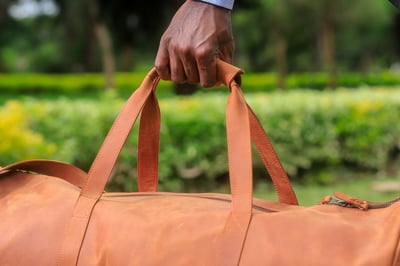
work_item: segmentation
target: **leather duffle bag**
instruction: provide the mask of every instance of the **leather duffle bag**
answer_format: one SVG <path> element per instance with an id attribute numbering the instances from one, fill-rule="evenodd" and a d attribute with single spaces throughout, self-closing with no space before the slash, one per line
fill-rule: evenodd
<path id="1" fill-rule="evenodd" d="M 324 198 L 319 204 L 309 207 L 298 206 L 297 199 L 287 176 L 266 134 L 254 113 L 246 102 L 240 87 L 242 70 L 218 60 L 217 66 L 219 81 L 229 89 L 226 111 L 229 175 L 231 194 L 205 193 L 178 193 L 157 191 L 160 126 L 160 113 L 155 92 L 159 78 L 154 68 L 149 72 L 139 87 L 128 100 L 114 122 L 88 173 L 66 163 L 48 160 L 32 160 L 19 162 L 0 169 L 0 265 L 9 266 L 56 265 L 69 266 L 110 265 L 114 266 L 133 265 L 183 265 L 187 266 L 234 265 L 304 265 L 308 266 L 319 265 L 369 265 L 373 266 L 400 265 L 400 204 L 396 200 L 383 204 L 375 204 L 338 193 L 334 196 Z M 105 192 L 105 187 L 111 175 L 118 156 L 139 114 L 140 118 L 138 152 L 138 192 L 127 193 Z M 277 202 L 253 198 L 252 185 L 252 142 L 256 148 L 269 173 L 278 196 Z"/>

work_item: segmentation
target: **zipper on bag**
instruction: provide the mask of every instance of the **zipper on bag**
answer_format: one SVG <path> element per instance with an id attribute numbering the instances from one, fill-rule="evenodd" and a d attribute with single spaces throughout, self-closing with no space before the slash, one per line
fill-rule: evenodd
<path id="1" fill-rule="evenodd" d="M 359 199 L 355 198 L 352 197 L 340 192 L 334 192 L 334 196 L 327 196 L 322 199 L 319 204 L 322 204 L 335 205 L 347 208 L 354 208 L 366 211 L 370 209 L 376 209 L 385 208 L 390 206 L 395 203 L 400 201 L 400 198 L 385 202 L 373 202 Z"/>

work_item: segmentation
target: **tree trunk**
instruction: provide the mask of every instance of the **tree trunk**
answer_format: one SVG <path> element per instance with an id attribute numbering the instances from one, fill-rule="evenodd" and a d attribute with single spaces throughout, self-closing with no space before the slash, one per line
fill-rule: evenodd
<path id="1" fill-rule="evenodd" d="M 335 46 L 335 32 L 336 10 L 336 0 L 325 0 L 324 10 L 323 15 L 324 13 L 324 18 L 322 30 L 322 53 L 324 70 L 328 72 L 328 86 L 332 88 L 336 88 L 336 75 Z"/>
<path id="2" fill-rule="evenodd" d="M 371 53 L 367 49 L 362 52 L 361 60 L 360 64 L 361 70 L 363 73 L 368 73 L 370 71 L 372 59 L 371 57 Z"/>
<path id="3" fill-rule="evenodd" d="M 278 70 L 278 75 L 277 86 L 281 89 L 285 89 L 286 87 L 287 66 L 287 42 L 286 38 L 282 32 L 280 32 L 277 37 L 277 41 L 276 46 L 277 44 L 276 58 Z"/>
<path id="4" fill-rule="evenodd" d="M 96 68 L 96 35 L 94 31 L 94 28 L 93 21 L 90 21 L 87 30 L 85 38 L 85 44 L 86 42 L 85 50 L 84 71 L 87 72 L 93 72 Z"/>
<path id="5" fill-rule="evenodd" d="M 281 0 L 277 2 L 276 19 L 275 35 L 276 41 L 276 52 L 277 74 L 277 84 L 278 88 L 282 89 L 286 89 L 287 65 L 287 47 L 288 45 L 286 36 L 285 19 L 287 11 L 287 3 L 285 0 Z"/>
<path id="6" fill-rule="evenodd" d="M 4 22 L 6 20 L 7 12 L 9 5 L 9 1 L 5 0 L 0 0 L 0 32 L 2 27 L 1 26 Z M 2 60 L 0 60 L 0 72 L 4 72 L 6 70 L 2 62 Z M 1 46 L 1 42 L 0 44 Z"/>
<path id="7" fill-rule="evenodd" d="M 122 71 L 132 71 L 133 66 L 132 55 L 132 45 L 128 43 L 124 44 L 121 50 L 121 67 Z"/>
<path id="8" fill-rule="evenodd" d="M 394 38 L 395 52 L 397 62 L 399 59 L 400 61 L 400 14 L 398 11 L 394 17 L 394 22 L 393 29 Z"/>
<path id="9" fill-rule="evenodd" d="M 96 33 L 100 48 L 102 56 L 103 65 L 103 69 L 105 77 L 105 83 L 106 89 L 111 89 L 115 87 L 114 79 L 115 73 L 115 62 L 114 55 L 112 49 L 112 45 L 108 30 L 104 23 L 96 23 L 95 28 Z"/>
<path id="10" fill-rule="evenodd" d="M 115 68 L 115 60 L 112 47 L 112 43 L 111 38 L 109 32 L 105 23 L 101 20 L 99 12 L 99 8 L 97 0 L 91 0 L 89 3 L 89 11 L 91 15 L 93 21 L 94 29 L 99 45 L 102 58 L 104 75 L 105 75 L 105 85 L 106 89 L 110 89 L 114 88 L 115 82 L 114 84 Z"/>

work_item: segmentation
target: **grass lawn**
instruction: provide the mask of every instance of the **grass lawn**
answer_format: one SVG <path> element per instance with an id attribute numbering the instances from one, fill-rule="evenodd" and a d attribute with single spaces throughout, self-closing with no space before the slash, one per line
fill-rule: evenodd
<path id="1" fill-rule="evenodd" d="M 317 204 L 324 196 L 333 195 L 333 192 L 338 191 L 359 199 L 371 201 L 388 201 L 400 197 L 400 191 L 396 192 L 387 192 L 385 193 L 376 191 L 373 187 L 376 182 L 395 181 L 400 182 L 399 179 L 377 181 L 369 178 L 364 178 L 362 179 L 328 186 L 308 185 L 293 184 L 293 186 L 301 206 L 309 206 Z M 254 190 L 254 197 L 270 200 L 276 200 L 276 196 L 271 184 L 262 183 L 257 185 Z"/>

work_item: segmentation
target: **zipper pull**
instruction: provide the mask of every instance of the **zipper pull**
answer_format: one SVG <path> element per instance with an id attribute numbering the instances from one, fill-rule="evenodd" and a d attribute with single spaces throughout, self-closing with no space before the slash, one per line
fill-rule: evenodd
<path id="1" fill-rule="evenodd" d="M 334 197 L 328 196 L 324 197 L 319 203 L 320 204 L 326 204 L 337 205 L 342 207 L 351 208 L 357 208 L 361 210 L 365 211 L 369 209 L 377 209 L 389 207 L 394 204 L 400 202 L 400 198 L 397 198 L 393 200 L 385 202 L 374 202 L 357 199 L 349 196 L 340 192 L 334 192 Z"/>
<path id="2" fill-rule="evenodd" d="M 334 192 L 334 197 L 328 196 L 324 197 L 319 203 L 320 204 L 327 204 L 336 205 L 347 208 L 357 208 L 361 210 L 365 211 L 369 209 L 369 203 L 366 201 L 354 198 L 340 192 Z"/>
<path id="3" fill-rule="evenodd" d="M 334 196 L 339 199 L 343 200 L 349 204 L 354 206 L 355 207 L 365 211 L 366 209 L 367 211 L 369 207 L 369 203 L 367 201 L 358 199 L 356 198 L 352 198 L 352 197 L 340 192 L 334 192 Z"/>

